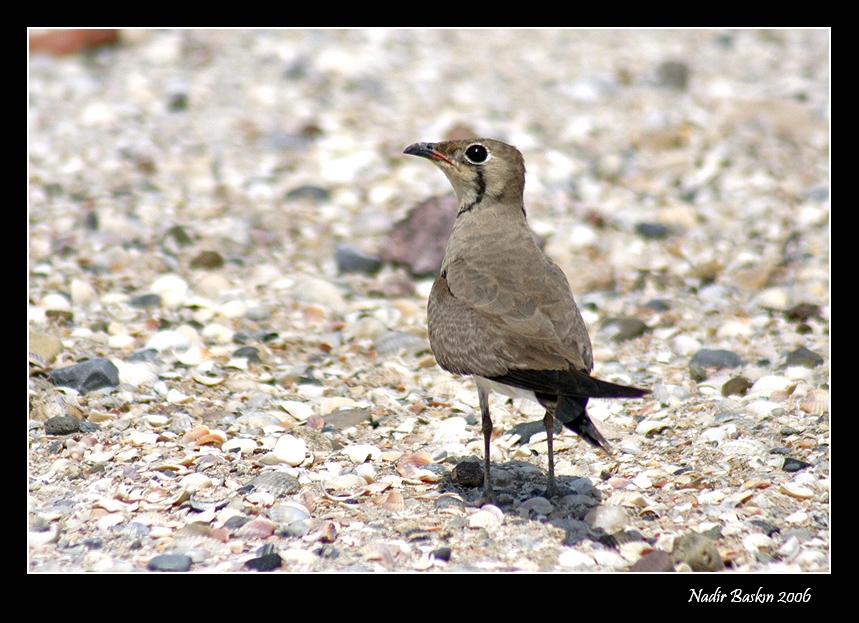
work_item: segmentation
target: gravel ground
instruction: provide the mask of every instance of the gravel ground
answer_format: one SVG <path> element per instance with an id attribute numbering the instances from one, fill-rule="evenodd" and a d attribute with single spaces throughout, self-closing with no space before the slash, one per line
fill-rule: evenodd
<path id="1" fill-rule="evenodd" d="M 60 58 L 34 53 L 29 60 L 29 260 L 28 559 L 30 571 L 144 571 L 148 569 L 327 571 L 624 571 L 628 570 L 829 571 L 829 31 L 232 30 L 228 31 L 122 31 L 120 44 Z M 454 378 L 436 366 L 427 345 L 425 304 L 432 278 L 412 276 L 405 266 L 376 265 L 394 225 L 422 200 L 451 192 L 441 172 L 401 152 L 409 143 L 465 136 L 492 136 L 520 147 L 528 169 L 525 207 L 548 255 L 566 271 L 594 341 L 597 377 L 653 389 L 646 400 L 593 401 L 590 413 L 615 449 L 610 457 L 568 433 L 556 437 L 556 471 L 569 496 L 545 501 L 546 438 L 526 425 L 542 416 L 538 406 L 493 396 L 493 478 L 500 506 L 476 507 L 482 488 L 472 474 L 482 451 L 476 390 L 470 379 Z M 83 362 L 91 374 L 83 380 L 71 376 Z"/>

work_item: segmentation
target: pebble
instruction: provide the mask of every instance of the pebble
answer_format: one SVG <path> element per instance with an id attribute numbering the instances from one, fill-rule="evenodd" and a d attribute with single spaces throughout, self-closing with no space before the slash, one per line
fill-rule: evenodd
<path id="1" fill-rule="evenodd" d="M 675 564 L 686 563 L 694 572 L 710 572 L 724 569 L 724 564 L 712 540 L 700 534 L 690 533 L 676 538 L 673 543 L 672 558 Z"/>
<path id="2" fill-rule="evenodd" d="M 182 572 L 190 570 L 192 563 L 192 558 L 186 555 L 172 554 L 163 554 L 151 558 L 147 563 L 147 569 L 154 571 Z"/>
<path id="3" fill-rule="evenodd" d="M 249 569 L 259 571 L 272 571 L 281 567 L 284 561 L 278 553 L 272 553 L 247 560 L 244 566 Z"/>
<path id="4" fill-rule="evenodd" d="M 50 375 L 55 385 L 74 389 L 82 394 L 104 388 L 115 387 L 119 384 L 119 372 L 114 364 L 110 360 L 103 358 L 95 358 L 81 363 L 53 370 Z"/>
<path id="5" fill-rule="evenodd" d="M 733 377 L 723 385 L 721 391 L 722 395 L 726 397 L 732 395 L 744 396 L 749 388 L 753 385 L 751 381 L 744 377 Z"/>
<path id="6" fill-rule="evenodd" d="M 813 368 L 824 363 L 824 359 L 818 354 L 804 347 L 800 347 L 787 355 L 787 366 L 803 366 L 809 368 Z"/>
<path id="7" fill-rule="evenodd" d="M 338 271 L 341 273 L 357 273 L 372 274 L 376 272 L 381 268 L 382 262 L 378 259 L 349 244 L 339 243 L 336 248 L 335 255 Z"/>
<path id="8" fill-rule="evenodd" d="M 702 349 L 695 354 L 690 361 L 690 365 L 699 365 L 703 367 L 726 368 L 733 368 L 741 366 L 743 363 L 742 359 L 735 353 L 727 350 L 716 350 Z"/>
<path id="9" fill-rule="evenodd" d="M 75 433 L 80 430 L 80 421 L 74 417 L 68 416 L 54 416 L 45 421 L 44 425 L 46 434 L 51 435 L 67 435 Z"/>
<path id="10" fill-rule="evenodd" d="M 642 321 L 636 318 L 622 317 L 608 318 L 599 329 L 598 334 L 603 341 L 623 342 L 643 335 L 648 329 L 647 325 Z"/>
<path id="11" fill-rule="evenodd" d="M 439 273 L 447 242 L 452 230 L 458 208 L 458 201 L 453 193 L 430 198 L 414 206 L 405 218 L 393 226 L 380 251 L 381 260 L 406 265 L 414 276 L 435 276 Z"/>
<path id="12" fill-rule="evenodd" d="M 345 409 L 334 412 L 324 416 L 324 420 L 327 425 L 337 430 L 341 430 L 355 426 L 366 421 L 372 421 L 372 416 L 367 410 L 355 408 L 356 409 Z"/>
<path id="13" fill-rule="evenodd" d="M 628 570 L 632 572 L 669 572 L 674 571 L 674 565 L 670 554 L 662 551 L 653 551 L 639 558 Z"/>

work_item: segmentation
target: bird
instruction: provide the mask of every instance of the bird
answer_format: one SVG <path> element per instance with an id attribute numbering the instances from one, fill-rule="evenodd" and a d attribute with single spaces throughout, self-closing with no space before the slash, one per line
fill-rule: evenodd
<path id="1" fill-rule="evenodd" d="M 477 385 L 484 445 L 484 500 L 494 503 L 496 499 L 490 477 L 490 443 L 493 426 L 489 410 L 489 396 L 492 391 L 533 398 L 546 409 L 543 420 L 548 440 L 548 474 L 545 498 L 561 495 L 554 473 L 553 439 L 555 418 L 591 444 L 611 455 L 611 447 L 587 414 L 588 398 L 642 398 L 649 390 L 610 383 L 592 377 L 593 353 L 588 333 L 564 272 L 541 251 L 527 222 L 524 201 L 525 165 L 519 149 L 495 139 L 476 138 L 432 143 L 421 142 L 410 145 L 403 153 L 428 159 L 444 173 L 457 195 L 459 206 L 440 271 L 431 288 L 427 309 L 428 337 L 437 364 L 454 375 L 471 375 Z"/>

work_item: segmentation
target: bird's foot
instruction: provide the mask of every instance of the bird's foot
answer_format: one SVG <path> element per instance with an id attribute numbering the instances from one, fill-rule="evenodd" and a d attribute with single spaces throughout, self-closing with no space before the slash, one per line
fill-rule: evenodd
<path id="1" fill-rule="evenodd" d="M 561 497 L 562 493 L 558 487 L 554 479 L 550 479 L 547 487 L 543 495 L 546 499 L 550 499 L 553 497 Z"/>
<path id="2" fill-rule="evenodd" d="M 486 504 L 491 504 L 497 506 L 499 506 L 495 493 L 491 485 L 487 485 L 489 486 L 485 486 L 483 495 L 477 500 L 476 505 L 477 507 L 481 507 Z"/>

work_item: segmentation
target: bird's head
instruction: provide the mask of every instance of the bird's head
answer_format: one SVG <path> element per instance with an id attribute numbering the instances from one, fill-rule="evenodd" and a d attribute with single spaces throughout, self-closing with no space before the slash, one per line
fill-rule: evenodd
<path id="1" fill-rule="evenodd" d="M 493 139 L 476 138 L 472 139 L 429 143 L 416 143 L 405 149 L 404 153 L 429 159 L 444 172 L 454 189 L 461 205 L 471 207 L 480 203 L 485 197 L 497 202 L 522 204 L 525 179 L 525 169 L 523 157 L 515 147 Z"/>

